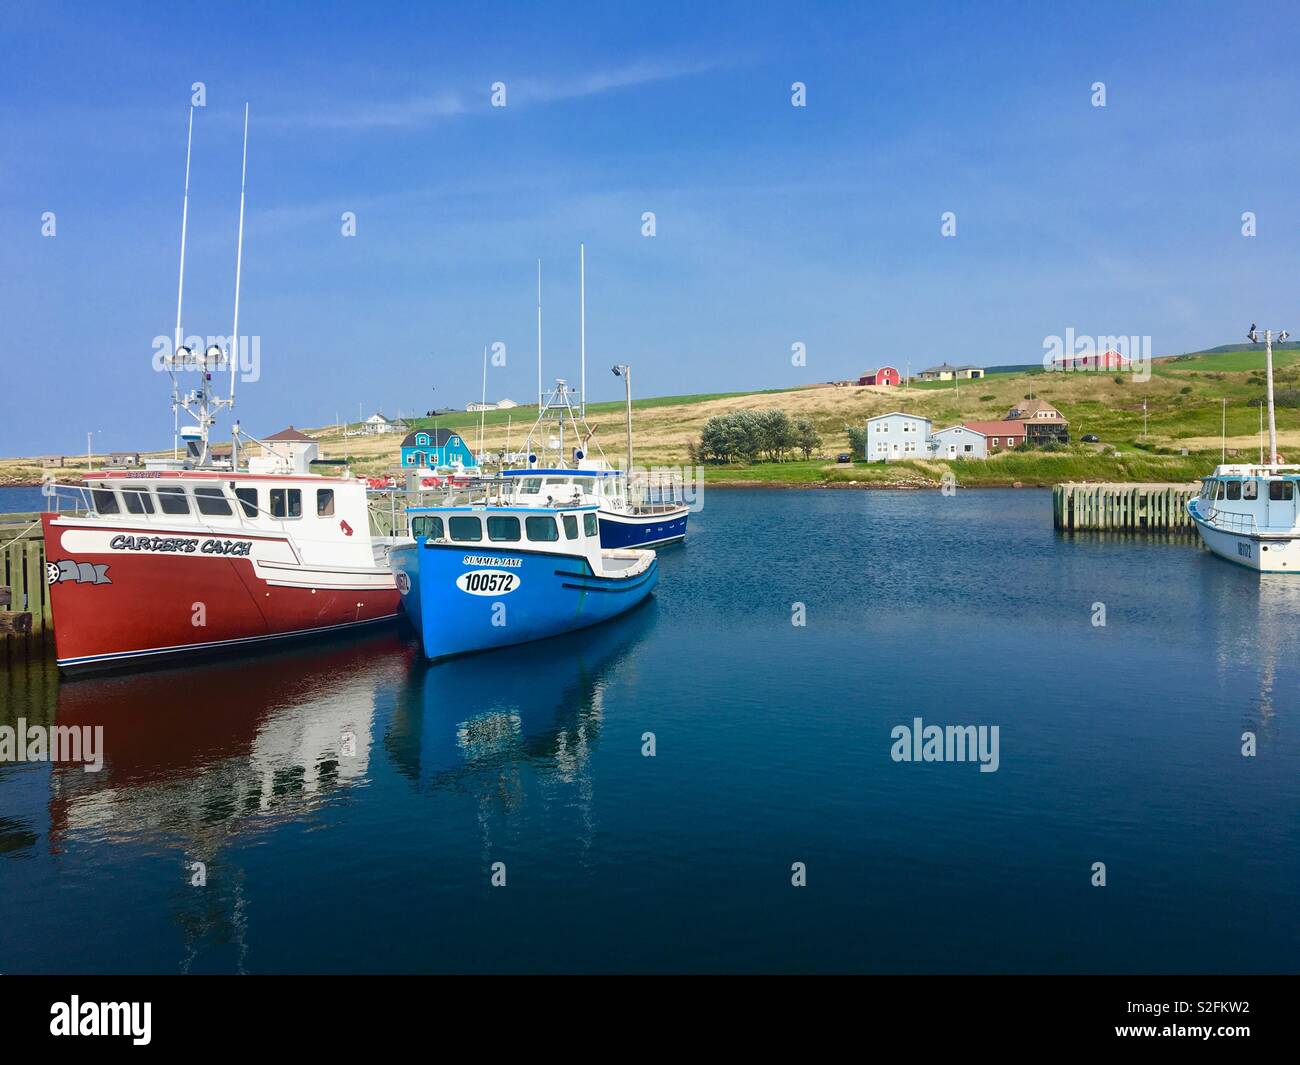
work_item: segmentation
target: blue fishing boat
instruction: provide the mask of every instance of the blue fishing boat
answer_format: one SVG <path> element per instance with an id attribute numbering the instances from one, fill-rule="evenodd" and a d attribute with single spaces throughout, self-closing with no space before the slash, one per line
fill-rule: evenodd
<path id="1" fill-rule="evenodd" d="M 391 549 L 389 557 L 403 605 L 422 639 L 426 656 L 432 660 L 542 639 L 597 624 L 620 614 L 642 602 L 657 584 L 658 564 L 654 551 L 602 548 L 596 505 L 548 508 L 504 506 L 484 503 L 462 506 L 408 508 L 414 541 Z"/>

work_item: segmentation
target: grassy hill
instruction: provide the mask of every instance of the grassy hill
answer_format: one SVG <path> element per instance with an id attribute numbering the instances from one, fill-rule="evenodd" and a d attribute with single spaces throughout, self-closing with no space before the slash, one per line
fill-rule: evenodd
<path id="1" fill-rule="evenodd" d="M 860 425 L 871 415 L 902 409 L 930 417 L 937 428 L 963 421 L 1000 419 L 1015 402 L 1033 394 L 1053 403 L 1070 419 L 1073 440 L 1090 433 L 1100 437 L 1100 445 L 1073 444 L 1065 453 L 1012 453 L 981 462 L 952 463 L 959 484 L 1048 484 L 1067 479 L 1187 481 L 1206 472 L 1219 460 L 1221 423 L 1226 399 L 1227 448 L 1245 458 L 1258 457 L 1260 406 L 1264 394 L 1262 349 L 1228 344 L 1220 349 L 1155 360 L 1150 381 L 1140 382 L 1123 373 L 1045 373 L 1038 367 L 996 373 L 977 381 L 934 383 L 907 388 L 805 387 L 774 391 L 696 394 L 639 399 L 633 404 L 637 464 L 687 464 L 690 446 L 709 417 L 732 410 L 777 408 L 812 421 L 823 438 L 822 456 L 815 461 L 708 468 L 707 479 L 720 483 L 936 484 L 948 467 L 948 462 L 836 465 L 834 457 L 848 448 L 845 426 Z M 335 427 L 307 431 L 320 440 L 324 457 L 347 458 L 357 473 L 382 473 L 397 457 L 400 437 L 346 437 Z M 518 447 L 536 416 L 535 405 L 484 414 L 484 444 L 489 451 Z M 587 416 L 607 457 L 618 461 L 624 454 L 623 403 L 590 404 Z M 1285 402 L 1295 404 L 1300 393 L 1300 344 L 1275 350 L 1275 383 Z M 1278 407 L 1279 447 L 1285 456 L 1300 457 L 1300 406 Z M 437 426 L 459 430 L 476 446 L 480 415 L 461 412 L 412 421 L 414 427 Z M 41 479 L 39 466 L 23 460 L 0 460 L 0 483 L 30 483 Z M 1147 432 L 1143 434 L 1143 402 L 1147 405 Z"/>

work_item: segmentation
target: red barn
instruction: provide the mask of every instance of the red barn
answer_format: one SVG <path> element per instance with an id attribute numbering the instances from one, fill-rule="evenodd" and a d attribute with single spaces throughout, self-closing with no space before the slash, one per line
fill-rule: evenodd
<path id="1" fill-rule="evenodd" d="M 896 368 L 887 366 L 868 371 L 859 379 L 858 384 L 864 386 L 870 385 L 897 386 L 901 383 L 901 376 Z"/>

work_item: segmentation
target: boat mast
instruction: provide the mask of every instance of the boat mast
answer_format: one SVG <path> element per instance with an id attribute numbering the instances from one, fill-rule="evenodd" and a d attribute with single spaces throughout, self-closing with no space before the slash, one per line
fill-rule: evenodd
<path id="1" fill-rule="evenodd" d="M 483 351 L 482 388 L 482 398 L 480 406 L 480 427 L 478 453 L 478 462 L 482 462 L 484 443 L 484 427 L 486 407 L 486 383 L 487 361 L 487 346 L 485 345 Z"/>
<path id="2" fill-rule="evenodd" d="M 187 224 L 188 202 L 194 106 L 190 104 L 184 184 L 177 309 L 173 356 L 173 371 L 172 376 L 173 390 L 174 436 L 174 460 L 178 458 L 178 398 L 176 381 L 174 373 L 174 360 L 179 354 L 183 346 L 182 316 L 183 289 Z"/>
<path id="3" fill-rule="evenodd" d="M 237 371 L 239 362 L 240 343 L 238 327 L 242 261 L 242 242 L 244 227 L 246 187 L 249 105 L 246 101 L 241 176 L 241 190 L 237 245 L 237 256 L 232 333 L 230 344 L 230 391 L 228 403 L 232 409 L 234 404 Z M 238 472 L 238 434 L 237 425 L 232 428 L 232 448 L 231 452 L 232 472 Z"/>
<path id="4" fill-rule="evenodd" d="M 1274 383 L 1272 353 L 1273 331 L 1267 328 L 1264 334 L 1266 346 L 1266 384 L 1269 438 L 1269 465 L 1278 465 L 1274 393 Z M 1253 323 L 1247 337 L 1254 343 L 1258 343 L 1258 331 Z M 1277 336 L 1279 343 L 1285 341 L 1290 334 L 1285 330 L 1280 330 Z"/>
<path id="5" fill-rule="evenodd" d="M 544 402 L 542 370 L 542 261 L 539 257 L 537 268 L 537 353 L 538 377 L 539 415 Z"/>
<path id="6" fill-rule="evenodd" d="M 580 416 L 585 423 L 585 404 L 586 400 L 585 373 L 585 244 L 580 242 L 580 385 L 579 402 Z"/>

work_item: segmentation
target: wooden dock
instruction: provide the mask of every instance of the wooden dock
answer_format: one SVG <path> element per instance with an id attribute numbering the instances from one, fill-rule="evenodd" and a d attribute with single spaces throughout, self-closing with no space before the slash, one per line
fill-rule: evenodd
<path id="1" fill-rule="evenodd" d="M 43 646 L 53 640 L 53 621 L 45 576 L 45 559 L 43 535 L 38 513 L 0 515 L 0 642 L 9 650 L 16 646 Z"/>
<path id="2" fill-rule="evenodd" d="M 1201 491 L 1200 483 L 1070 483 L 1053 486 L 1053 515 L 1055 528 L 1069 531 L 1102 530 L 1137 532 L 1159 532 L 1194 531 L 1194 525 L 1186 511 L 1186 504 Z"/>

